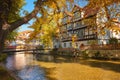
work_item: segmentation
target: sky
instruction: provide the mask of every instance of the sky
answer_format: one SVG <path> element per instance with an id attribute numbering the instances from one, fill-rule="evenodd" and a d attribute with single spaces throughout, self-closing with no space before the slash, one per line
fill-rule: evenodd
<path id="1" fill-rule="evenodd" d="M 21 9 L 20 15 L 23 16 L 24 16 L 23 11 L 24 10 L 25 10 L 29 12 L 30 13 L 34 8 L 34 4 L 32 3 L 36 0 L 24 0 L 26 1 L 26 5 L 24 5 L 22 9 L 23 9 L 22 11 Z M 27 30 L 33 30 L 31 28 L 27 28 L 31 25 L 33 25 L 31 24 L 35 21 L 33 19 L 29 21 L 28 24 L 26 24 L 22 25 L 19 29 L 19 32 Z M 84 7 L 87 3 L 87 1 L 83 1 L 81 2 L 82 1 L 76 3 L 77 5 L 78 3 L 80 7 Z"/>
<path id="2" fill-rule="evenodd" d="M 24 16 L 23 11 L 23 10 L 26 10 L 30 13 L 34 8 L 34 4 L 32 3 L 36 0 L 26 0 L 26 5 L 24 5 L 22 9 L 23 9 L 22 11 L 21 9 L 20 15 L 23 16 Z M 32 23 L 35 21 L 33 19 L 29 21 L 28 24 L 25 24 L 20 27 L 19 32 L 27 30 L 31 30 L 33 29 L 27 27 L 33 24 Z"/>

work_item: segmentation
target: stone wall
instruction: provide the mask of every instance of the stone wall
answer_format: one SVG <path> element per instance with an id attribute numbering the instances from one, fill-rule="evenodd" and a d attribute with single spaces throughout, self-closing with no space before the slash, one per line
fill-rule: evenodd
<path id="1" fill-rule="evenodd" d="M 88 54 L 88 57 L 93 57 L 96 58 L 94 57 L 99 58 L 112 59 L 120 59 L 120 50 L 87 50 L 89 51 L 85 54 Z"/>
<path id="2" fill-rule="evenodd" d="M 61 48 L 63 49 L 59 49 L 51 51 L 50 53 L 53 54 L 64 56 L 64 55 L 67 56 L 81 57 L 82 59 L 82 57 L 85 58 L 83 57 L 88 58 L 100 59 L 104 59 L 111 60 L 109 59 L 113 60 L 112 59 L 116 60 L 120 60 L 120 50 L 86 50 L 88 49 L 84 50 L 80 50 L 71 48 Z"/>

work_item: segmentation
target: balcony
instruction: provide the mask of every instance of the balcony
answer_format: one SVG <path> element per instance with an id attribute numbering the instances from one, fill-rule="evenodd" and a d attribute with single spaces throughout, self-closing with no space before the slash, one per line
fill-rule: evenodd
<path id="1" fill-rule="evenodd" d="M 83 38 L 78 37 L 78 41 L 88 40 L 92 40 L 97 39 L 97 34 L 91 34 L 89 35 L 84 35 Z"/>
<path id="2" fill-rule="evenodd" d="M 73 28 L 68 28 L 67 31 L 70 32 L 68 31 L 73 31 Z"/>
<path id="3" fill-rule="evenodd" d="M 73 31 L 84 29 L 88 27 L 86 26 L 82 26 L 84 27 L 75 27 L 74 26 Z"/>
<path id="4" fill-rule="evenodd" d="M 73 38 L 69 37 L 64 38 L 66 37 L 62 38 L 62 42 L 72 41 L 72 39 Z"/>
<path id="5" fill-rule="evenodd" d="M 83 18 L 80 16 L 79 17 L 75 17 L 74 16 L 73 21 L 77 21 Z"/>
<path id="6" fill-rule="evenodd" d="M 93 40 L 97 39 L 97 34 L 91 34 L 89 35 L 85 35 L 82 37 L 77 37 L 77 40 L 75 41 L 84 41 L 89 40 Z M 63 39 L 62 37 L 62 42 L 72 41 L 72 38 L 70 37 L 64 37 Z"/>

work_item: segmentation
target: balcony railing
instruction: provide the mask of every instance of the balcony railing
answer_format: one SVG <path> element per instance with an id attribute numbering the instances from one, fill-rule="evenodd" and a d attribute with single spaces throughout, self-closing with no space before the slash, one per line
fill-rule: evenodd
<path id="1" fill-rule="evenodd" d="M 89 35 L 86 35 L 82 37 L 80 36 L 81 37 L 77 37 L 76 41 L 82 41 L 89 40 L 93 40 L 97 39 L 97 34 L 93 34 Z M 62 38 L 62 40 L 63 42 L 72 41 L 72 37 L 66 37 Z"/>
<path id="2" fill-rule="evenodd" d="M 70 37 L 65 37 L 67 38 L 62 38 L 62 42 L 72 41 L 72 38 Z"/>
<path id="3" fill-rule="evenodd" d="M 91 34 L 89 35 L 85 35 L 84 38 L 87 39 L 97 39 L 97 34 Z"/>

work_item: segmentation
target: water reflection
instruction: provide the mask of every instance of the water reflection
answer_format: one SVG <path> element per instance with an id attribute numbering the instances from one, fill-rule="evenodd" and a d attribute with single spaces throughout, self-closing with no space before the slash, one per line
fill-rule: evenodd
<path id="1" fill-rule="evenodd" d="M 45 74 L 42 68 L 37 65 L 34 61 L 35 59 L 33 55 L 28 53 L 24 54 L 23 52 L 19 52 L 14 55 L 9 56 L 6 61 L 6 67 L 10 70 L 14 71 L 22 80 L 46 80 L 45 75 Z"/>
<path id="2" fill-rule="evenodd" d="M 50 55 L 33 55 L 37 58 L 35 59 L 39 61 L 51 62 L 55 62 L 56 61 L 54 56 Z"/>
<path id="3" fill-rule="evenodd" d="M 120 62 L 117 63 L 113 62 L 115 63 L 108 61 L 110 62 L 106 61 L 100 61 L 92 60 L 88 60 L 90 61 L 86 61 L 86 63 L 82 62 L 79 64 L 87 65 L 92 67 L 96 67 L 101 68 L 106 70 L 110 70 L 115 72 L 119 72 L 120 74 Z"/>
<path id="4" fill-rule="evenodd" d="M 118 61 L 110 61 L 90 60 L 92 59 L 87 60 L 83 60 L 79 58 L 67 57 L 63 56 L 59 57 L 61 56 L 52 56 L 50 54 L 48 58 L 45 56 L 48 56 L 48 55 L 37 55 L 36 57 L 38 61 L 39 64 L 45 68 L 47 72 L 47 76 L 49 77 L 49 80 L 120 80 L 120 62 Z M 51 59 L 49 59 L 50 58 L 51 57 Z M 42 59 L 43 58 L 45 59 Z"/>
<path id="5" fill-rule="evenodd" d="M 88 60 L 84 60 L 79 58 L 68 57 L 64 56 L 59 56 L 45 55 L 37 55 L 36 58 L 36 60 L 41 61 L 47 62 L 62 63 L 76 63 L 89 66 L 94 67 L 103 68 L 101 69 L 109 70 L 117 72 L 120 72 L 120 62 L 119 60 L 117 64 L 116 62 L 118 61 L 104 61 L 100 60 L 102 61 L 96 60 L 90 60 L 92 59 Z"/>
<path id="6" fill-rule="evenodd" d="M 26 65 L 26 61 L 25 54 L 19 54 L 17 53 L 14 57 L 14 65 L 17 70 L 18 70 L 25 67 Z"/>
<path id="7" fill-rule="evenodd" d="M 108 61 L 90 60 L 82 60 L 79 58 L 75 58 L 71 57 L 59 56 L 47 55 L 33 54 L 35 55 L 28 53 L 21 53 L 19 52 L 14 55 L 10 56 L 7 58 L 7 62 L 6 64 L 7 68 L 11 70 L 16 71 L 17 75 L 23 80 L 46 80 L 48 77 L 48 80 L 120 80 L 120 62 L 114 61 Z"/>
<path id="8" fill-rule="evenodd" d="M 37 61 L 51 62 L 58 63 L 75 63 L 73 62 L 78 63 L 81 61 L 79 58 L 76 58 L 68 56 L 64 56 L 50 55 L 42 55 L 36 54 L 38 55 L 34 55 Z M 83 60 L 82 59 L 82 61 L 83 61 Z"/>
<path id="9" fill-rule="evenodd" d="M 44 71 L 37 66 L 30 66 L 23 68 L 20 72 L 19 70 L 18 76 L 23 80 L 47 80 L 45 78 Z"/>
<path id="10" fill-rule="evenodd" d="M 13 56 L 9 56 L 7 59 L 7 65 L 6 63 L 7 68 L 11 69 L 11 70 L 15 69 L 19 70 L 25 67 L 25 66 L 30 64 L 33 60 L 33 55 L 25 54 L 22 53 L 24 52 L 19 52 L 17 53 Z M 33 63 L 32 62 L 32 64 L 33 64 Z"/>

